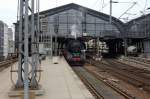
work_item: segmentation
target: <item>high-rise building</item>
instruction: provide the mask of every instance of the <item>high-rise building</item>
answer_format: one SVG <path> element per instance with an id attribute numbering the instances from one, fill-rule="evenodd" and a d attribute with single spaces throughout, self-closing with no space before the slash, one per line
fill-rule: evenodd
<path id="1" fill-rule="evenodd" d="M 8 25 L 5 23 L 1 21 L 0 22 L 0 57 L 3 58 L 7 58 L 8 54 Z"/>
<path id="2" fill-rule="evenodd" d="M 14 46 L 13 33 L 12 28 L 8 28 L 8 53 L 10 54 L 14 53 Z"/>

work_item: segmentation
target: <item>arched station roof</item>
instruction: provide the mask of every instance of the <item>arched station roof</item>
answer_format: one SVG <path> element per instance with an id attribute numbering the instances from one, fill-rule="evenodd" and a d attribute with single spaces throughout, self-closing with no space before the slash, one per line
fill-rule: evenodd
<path id="1" fill-rule="evenodd" d="M 61 6 L 55 8 L 40 12 L 40 16 L 41 15 L 45 17 L 53 15 L 57 13 L 59 13 L 70 9 L 74 9 L 85 13 L 88 14 L 92 15 L 93 16 L 97 17 L 109 22 L 109 20 L 110 16 L 106 14 L 96 11 L 86 7 L 84 7 L 80 5 L 72 3 L 69 4 Z M 120 31 L 122 33 L 124 33 L 124 29 L 123 26 L 124 28 L 124 23 L 118 19 L 114 17 L 112 17 L 112 24 L 116 26 Z"/>

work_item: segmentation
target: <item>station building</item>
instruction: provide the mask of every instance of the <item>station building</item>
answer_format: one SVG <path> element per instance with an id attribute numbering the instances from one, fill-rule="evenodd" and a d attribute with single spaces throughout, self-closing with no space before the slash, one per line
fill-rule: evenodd
<path id="1" fill-rule="evenodd" d="M 139 53 L 143 53 L 143 57 L 150 57 L 150 14 L 147 14 L 132 20 L 130 22 L 126 23 L 126 36 L 128 40 L 128 45 L 136 45 L 137 49 L 138 49 Z"/>
<path id="2" fill-rule="evenodd" d="M 112 17 L 112 22 L 109 21 L 110 16 L 105 14 L 85 7 L 73 3 L 58 7 L 48 10 L 40 12 L 40 29 L 41 27 L 40 36 L 40 42 L 50 42 L 50 37 L 52 34 L 54 38 L 57 34 L 58 39 L 58 43 L 62 42 L 66 39 L 74 37 L 81 37 L 85 34 L 90 37 L 94 38 L 98 38 L 106 42 L 109 48 L 109 53 L 114 54 L 125 54 L 126 52 L 127 46 L 134 45 L 138 46 L 141 53 L 149 53 L 149 51 L 147 51 L 150 47 L 148 43 L 149 41 L 147 38 L 148 32 L 145 36 L 145 30 L 146 26 L 148 29 L 146 21 L 142 21 L 144 20 L 148 20 L 148 18 L 146 19 L 144 18 L 148 16 L 146 16 L 133 20 L 126 24 L 114 17 Z M 16 25 L 15 37 L 15 41 L 16 49 L 18 46 L 18 40 L 19 22 L 18 22 L 14 24 Z M 145 26 L 142 25 L 146 22 Z M 139 23 L 137 24 L 135 26 L 135 23 Z M 139 26 L 143 26 L 141 27 L 139 29 Z M 149 31 L 149 30 L 146 29 L 146 31 Z M 35 20 L 37 19 L 36 17 Z"/>

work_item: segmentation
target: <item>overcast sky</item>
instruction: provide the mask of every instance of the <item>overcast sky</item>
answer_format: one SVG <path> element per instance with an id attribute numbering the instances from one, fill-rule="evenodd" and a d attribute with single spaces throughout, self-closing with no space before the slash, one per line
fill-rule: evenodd
<path id="1" fill-rule="evenodd" d="M 53 8 L 57 6 L 59 6 L 71 3 L 75 3 L 92 9 L 103 12 L 104 13 L 109 14 L 109 0 L 40 0 L 40 11 L 41 11 Z M 129 19 L 135 18 L 136 17 L 142 15 L 141 11 L 145 11 L 144 10 L 145 9 L 150 7 L 150 0 L 114 0 L 112 1 L 117 1 L 121 3 L 113 3 L 113 10 L 112 8 L 113 13 L 112 15 L 117 18 L 121 16 L 125 11 L 133 5 L 133 2 L 137 2 L 137 5 L 136 3 L 134 7 L 127 12 L 128 14 L 123 15 L 121 18 L 125 18 L 129 17 Z M 10 26 L 12 25 L 12 23 L 16 22 L 17 18 L 17 4 L 18 0 L 1 0 L 0 7 L 0 20 L 4 21 L 6 23 Z M 102 10 L 102 6 L 104 5 L 104 7 Z M 148 14 L 150 11 L 146 11 Z M 134 15 L 129 15 L 131 13 Z M 123 2 L 127 2 L 128 3 L 123 3 Z"/>

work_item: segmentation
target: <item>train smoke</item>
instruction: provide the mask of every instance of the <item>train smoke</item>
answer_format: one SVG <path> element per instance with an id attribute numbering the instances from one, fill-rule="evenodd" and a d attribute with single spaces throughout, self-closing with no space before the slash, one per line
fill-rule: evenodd
<path id="1" fill-rule="evenodd" d="M 83 12 L 82 11 L 80 12 L 74 13 L 73 17 L 74 15 L 73 22 L 74 20 L 73 26 L 72 24 L 70 28 L 71 32 L 71 36 L 73 36 L 76 40 L 77 37 L 81 37 L 82 35 L 82 24 L 84 17 L 83 16 Z"/>
<path id="2" fill-rule="evenodd" d="M 71 27 L 71 34 L 76 40 L 77 36 L 77 35 L 79 31 L 77 29 L 77 25 L 75 24 L 74 23 Z"/>

